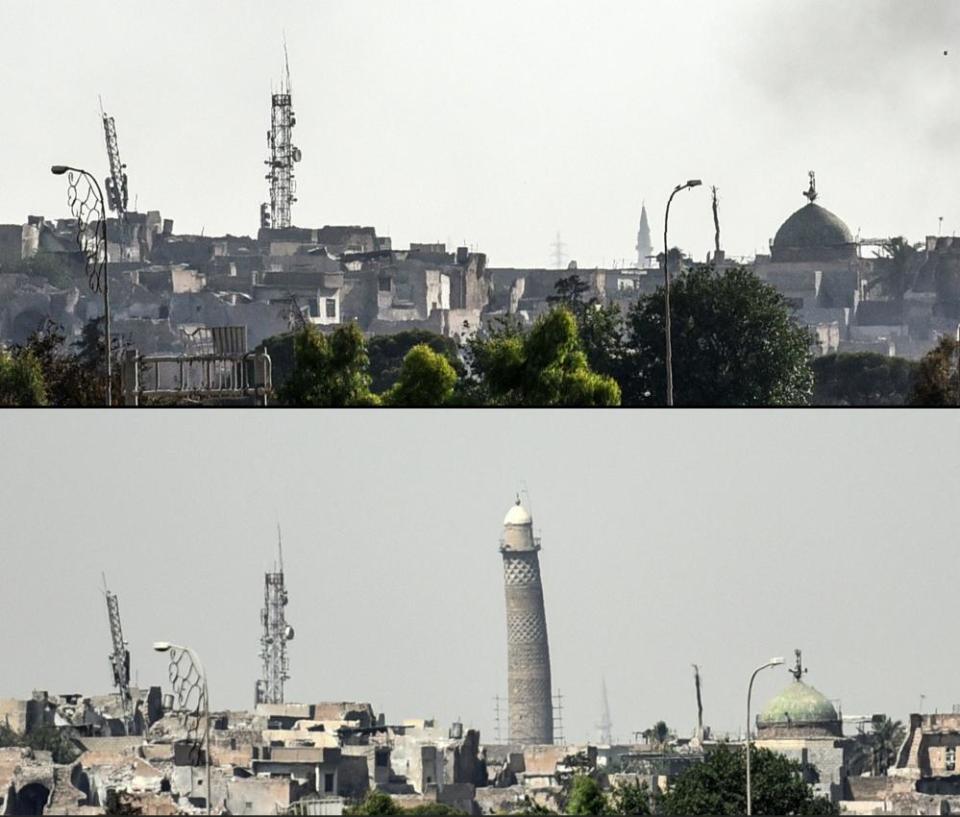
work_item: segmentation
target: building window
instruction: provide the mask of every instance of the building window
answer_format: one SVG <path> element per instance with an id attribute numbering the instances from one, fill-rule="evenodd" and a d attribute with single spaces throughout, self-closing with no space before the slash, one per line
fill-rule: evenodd
<path id="1" fill-rule="evenodd" d="M 945 771 L 952 772 L 956 770 L 956 746 L 946 747 L 945 756 Z"/>
<path id="2" fill-rule="evenodd" d="M 324 778 L 324 793 L 334 793 L 334 773 L 325 773 Z"/>
<path id="3" fill-rule="evenodd" d="M 336 314 L 337 308 L 336 299 L 332 298 L 326 298 L 325 301 L 326 317 L 331 319 L 336 318 Z"/>
<path id="4" fill-rule="evenodd" d="M 379 292 L 391 292 L 391 280 L 388 276 L 384 276 L 379 278 Z"/>
<path id="5" fill-rule="evenodd" d="M 389 755 L 385 752 L 379 752 L 375 754 L 375 767 L 387 767 L 389 759 Z"/>

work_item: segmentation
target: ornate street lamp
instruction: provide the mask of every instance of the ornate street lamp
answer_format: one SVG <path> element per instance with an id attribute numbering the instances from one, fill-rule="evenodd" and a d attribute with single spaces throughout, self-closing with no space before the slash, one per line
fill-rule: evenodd
<path id="1" fill-rule="evenodd" d="M 210 748 L 210 720 L 207 681 L 201 662 L 195 652 L 188 647 L 161 641 L 153 644 L 154 651 L 169 653 L 168 675 L 176 700 L 176 708 L 186 731 L 186 740 L 190 753 L 191 767 L 198 765 L 201 749 L 204 748 L 206 796 L 206 813 L 211 815 Z M 201 718 L 204 726 L 203 735 L 199 734 Z"/>
<path id="2" fill-rule="evenodd" d="M 85 258 L 85 267 L 91 291 L 102 292 L 104 305 L 106 359 L 106 406 L 112 406 L 112 359 L 109 293 L 107 269 L 107 246 L 106 213 L 103 193 L 95 177 L 85 170 L 63 165 L 53 165 L 50 171 L 55 175 L 67 174 L 68 186 L 68 204 L 77 223 L 76 241 Z"/>

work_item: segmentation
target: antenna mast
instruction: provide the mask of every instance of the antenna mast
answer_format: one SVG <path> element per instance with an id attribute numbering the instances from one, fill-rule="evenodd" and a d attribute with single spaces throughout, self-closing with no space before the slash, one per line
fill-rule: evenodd
<path id="1" fill-rule="evenodd" d="M 292 106 L 290 70 L 286 43 L 284 37 L 284 76 L 281 81 L 279 93 L 272 93 L 271 118 L 271 127 L 267 134 L 267 140 L 270 156 L 265 162 L 270 170 L 265 177 L 270 182 L 270 202 L 261 205 L 261 227 L 283 229 L 291 227 L 291 207 L 297 201 L 293 165 L 302 159 L 302 152 L 292 144 L 292 130 L 296 123 Z"/>
<path id="2" fill-rule="evenodd" d="M 600 732 L 600 743 L 604 745 L 608 745 L 612 744 L 612 726 L 606 685 L 604 679 L 602 679 L 602 706 L 601 721 L 598 727 Z"/>
<path id="3" fill-rule="evenodd" d="M 106 601 L 113 650 L 109 657 L 115 685 L 119 695 L 125 732 L 130 735 L 132 725 L 131 718 L 131 696 L 129 687 L 130 673 L 130 657 L 126 642 L 123 637 L 117 596 L 108 590 L 106 584 L 104 575 L 104 593 Z"/>
<path id="4" fill-rule="evenodd" d="M 103 111 L 102 102 L 100 107 L 110 173 L 105 180 L 107 203 L 110 209 L 117 213 L 118 221 L 123 225 L 128 204 L 128 187 L 126 165 L 122 163 L 120 158 L 114 117 L 108 115 Z"/>
<path id="5" fill-rule="evenodd" d="M 555 240 L 551 246 L 553 250 L 552 254 L 554 259 L 555 269 L 563 269 L 566 258 L 566 244 L 562 242 L 560 233 L 557 232 Z"/>
<path id="6" fill-rule="evenodd" d="M 286 623 L 285 608 L 288 602 L 288 596 L 284 581 L 281 532 L 278 523 L 278 563 L 273 572 L 265 572 L 264 593 L 264 606 L 261 612 L 261 622 L 263 626 L 263 634 L 261 640 L 260 658 L 262 662 L 262 676 L 255 687 L 255 703 L 268 703 L 275 704 L 284 702 L 284 682 L 289 679 L 289 657 L 287 651 L 287 642 L 294 638 L 294 629 Z"/>

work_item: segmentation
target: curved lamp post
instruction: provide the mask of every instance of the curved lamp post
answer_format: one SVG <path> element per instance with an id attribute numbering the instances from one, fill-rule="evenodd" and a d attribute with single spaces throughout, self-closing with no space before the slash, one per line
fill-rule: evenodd
<path id="1" fill-rule="evenodd" d="M 669 251 L 668 237 L 667 237 L 670 206 L 675 195 L 682 190 L 696 187 L 702 185 L 702 180 L 694 179 L 675 187 L 668 200 L 666 208 L 664 226 L 664 265 L 665 287 L 665 330 L 666 352 L 666 381 L 667 407 L 674 406 L 673 393 L 671 322 L 669 261 L 668 257 Z"/>
<path id="2" fill-rule="evenodd" d="M 53 165 L 50 171 L 55 175 L 68 174 L 68 203 L 77 222 L 77 243 L 84 255 L 89 284 L 93 292 L 103 292 L 106 348 L 106 406 L 112 406 L 112 359 L 110 313 L 107 267 L 107 241 L 105 200 L 99 184 L 95 177 L 85 170 L 63 165 Z M 77 188 L 80 178 L 86 181 L 86 190 L 82 196 Z M 86 229 L 94 220 L 97 226 L 92 239 Z"/>
<path id="3" fill-rule="evenodd" d="M 190 648 L 168 642 L 161 641 L 153 643 L 153 649 L 158 652 L 169 652 L 168 674 L 177 702 L 177 706 L 187 731 L 187 741 L 190 746 L 191 760 L 195 766 L 201 747 L 205 746 L 204 758 L 205 762 L 206 813 L 211 815 L 210 748 L 210 722 L 207 680 L 201 663 L 196 653 Z M 204 733 L 202 738 L 199 733 L 199 723 L 202 716 L 204 723 Z"/>
<path id="4" fill-rule="evenodd" d="M 752 815 L 751 780 L 751 759 L 750 755 L 751 745 L 750 741 L 751 721 L 751 716 L 750 712 L 752 688 L 754 680 L 757 674 L 765 669 L 783 664 L 785 660 L 781 657 L 775 657 L 756 669 L 751 676 L 748 687 L 747 702 L 747 721 L 746 744 L 746 812 L 748 816 Z"/>

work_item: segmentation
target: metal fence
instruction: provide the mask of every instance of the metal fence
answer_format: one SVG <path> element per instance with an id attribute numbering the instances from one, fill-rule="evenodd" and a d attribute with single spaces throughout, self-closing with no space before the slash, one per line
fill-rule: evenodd
<path id="1" fill-rule="evenodd" d="M 200 402 L 222 399 L 249 399 L 256 405 L 267 405 L 272 386 L 272 365 L 269 355 L 264 351 L 239 354 L 141 355 L 134 350 L 127 350 L 122 357 L 121 382 L 125 405 L 140 405 L 145 398 L 190 398 Z"/>

